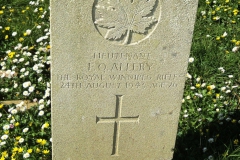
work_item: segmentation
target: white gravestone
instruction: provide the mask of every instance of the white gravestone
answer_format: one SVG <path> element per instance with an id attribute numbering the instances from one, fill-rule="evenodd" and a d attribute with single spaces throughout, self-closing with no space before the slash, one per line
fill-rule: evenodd
<path id="1" fill-rule="evenodd" d="M 197 4 L 197 0 L 68 0 L 51 0 L 51 10 L 52 76 L 52 127 L 53 149 L 53 160 L 168 160 L 172 158 L 176 135 L 187 66 L 193 32 Z"/>

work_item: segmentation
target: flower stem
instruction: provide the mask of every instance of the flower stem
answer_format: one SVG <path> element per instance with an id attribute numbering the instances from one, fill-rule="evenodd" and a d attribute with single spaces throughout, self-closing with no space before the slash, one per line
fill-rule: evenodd
<path id="1" fill-rule="evenodd" d="M 126 37 L 123 43 L 123 45 L 129 44 L 128 43 L 130 35 L 130 30 L 128 29 Z"/>

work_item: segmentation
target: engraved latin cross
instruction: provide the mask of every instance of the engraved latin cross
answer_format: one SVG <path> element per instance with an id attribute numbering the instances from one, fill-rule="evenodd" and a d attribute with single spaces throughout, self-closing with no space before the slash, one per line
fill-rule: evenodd
<path id="1" fill-rule="evenodd" d="M 139 123 L 139 115 L 134 117 L 122 117 L 121 112 L 122 107 L 122 103 L 123 95 L 116 95 L 116 106 L 115 117 L 96 117 L 96 122 L 97 124 L 102 123 L 114 123 L 114 128 L 113 143 L 112 156 L 119 156 L 118 151 L 119 143 L 120 131 L 120 127 L 121 123 L 126 123 L 135 122 Z"/>

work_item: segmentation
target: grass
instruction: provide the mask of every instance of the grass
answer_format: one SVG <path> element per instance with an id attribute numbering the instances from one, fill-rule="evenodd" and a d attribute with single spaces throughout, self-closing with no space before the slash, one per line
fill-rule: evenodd
<path id="1" fill-rule="evenodd" d="M 199 3 L 191 53 L 191 60 L 189 63 L 188 74 L 185 87 L 184 94 L 174 155 L 174 160 L 182 160 L 227 159 L 240 159 L 240 113 L 239 109 L 240 97 L 239 87 L 240 81 L 239 73 L 240 65 L 240 25 L 239 21 L 240 17 L 240 0 L 199 0 Z M 50 68 L 49 19 L 49 0 L 37 0 L 33 1 L 25 0 L 0 0 L 0 69 L 6 72 L 0 79 L 0 100 L 27 99 L 38 103 L 38 105 L 28 110 L 21 104 L 8 106 L 0 104 L 0 154 L 0 160 L 9 159 L 14 159 L 18 160 L 25 159 L 51 159 L 51 123 L 50 119 L 51 115 L 50 102 Z"/>
<path id="2" fill-rule="evenodd" d="M 189 64 L 188 71 L 190 75 L 186 83 L 184 94 L 184 102 L 182 106 L 182 111 L 179 123 L 179 128 L 174 156 L 174 159 L 188 159 L 192 160 L 197 159 L 236 159 L 240 158 L 239 145 L 240 123 L 239 102 L 240 104 L 239 90 L 240 76 L 239 78 L 240 60 L 239 51 L 235 51 L 233 48 L 239 47 L 240 34 L 239 15 L 239 10 L 240 2 L 238 1 L 210 1 L 200 0 L 198 10 L 191 53 L 191 57 L 193 57 L 195 61 Z"/>

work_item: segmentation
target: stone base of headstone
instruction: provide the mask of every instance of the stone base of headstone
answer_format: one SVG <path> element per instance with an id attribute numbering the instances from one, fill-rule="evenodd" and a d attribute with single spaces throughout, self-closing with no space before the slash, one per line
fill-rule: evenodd
<path id="1" fill-rule="evenodd" d="M 25 102 L 22 104 L 28 108 L 32 107 L 33 106 L 37 105 L 37 103 L 33 102 L 32 102 L 29 100 L 0 100 L 0 104 L 9 105 L 14 104 L 16 105 L 22 103 L 20 102 Z M 4 71 L 0 70 L 0 77 L 2 76 L 6 77 L 11 76 L 11 77 L 13 76 L 17 76 L 17 73 L 15 73 L 12 75 L 10 75 Z"/>
<path id="2" fill-rule="evenodd" d="M 6 101 L 0 101 L 0 104 L 7 105 L 12 105 L 12 104 L 16 105 L 22 103 L 20 102 L 25 102 L 22 104 L 28 108 L 26 109 L 28 109 L 38 104 L 36 102 L 32 102 L 28 100 L 8 100 Z"/>
<path id="3" fill-rule="evenodd" d="M 7 74 L 6 71 L 4 71 L 0 70 L 0 77 L 4 75 L 4 77 L 13 76 L 17 76 L 17 73 L 15 73 L 12 75 Z"/>

